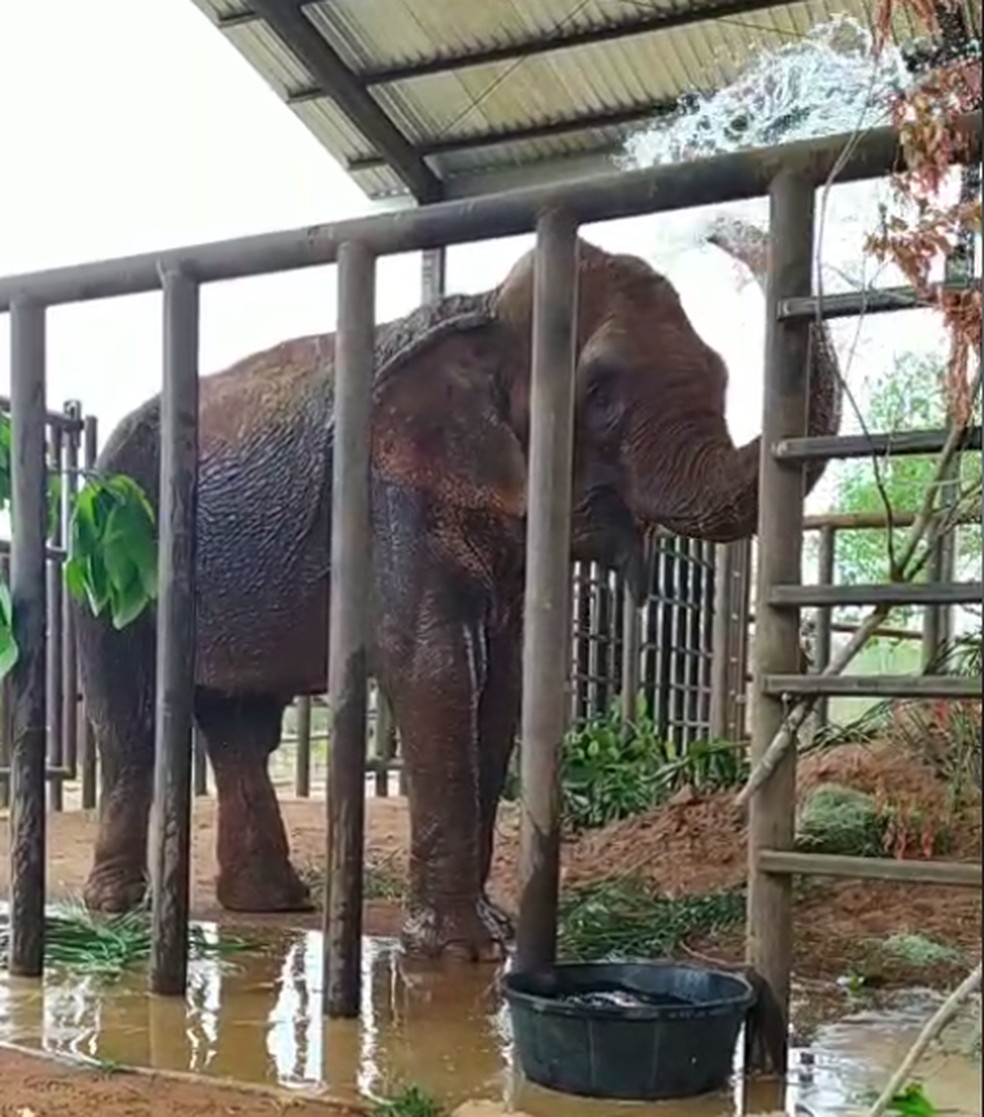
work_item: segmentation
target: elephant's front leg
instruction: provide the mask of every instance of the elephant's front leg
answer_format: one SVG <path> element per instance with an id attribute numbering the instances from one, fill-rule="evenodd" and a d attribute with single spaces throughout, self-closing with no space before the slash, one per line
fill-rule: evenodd
<path id="1" fill-rule="evenodd" d="M 474 961 L 495 960 L 503 956 L 503 933 L 483 899 L 478 711 L 485 670 L 485 642 L 481 624 L 464 618 L 452 603 L 442 605 L 436 594 L 420 611 L 414 643 L 403 656 L 383 654 L 383 665 L 400 734 L 410 802 L 411 842 L 407 912 L 402 939 L 408 952 L 434 957 L 447 952 Z"/>

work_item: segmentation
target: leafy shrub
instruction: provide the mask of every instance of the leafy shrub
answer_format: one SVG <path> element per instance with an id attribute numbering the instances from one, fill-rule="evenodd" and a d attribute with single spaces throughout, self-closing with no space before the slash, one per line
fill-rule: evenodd
<path id="1" fill-rule="evenodd" d="M 807 798 L 800 812 L 796 844 L 801 849 L 821 853 L 863 856 L 879 856 L 883 853 L 887 820 L 873 797 L 857 790 L 831 783 L 818 786 Z"/>
<path id="2" fill-rule="evenodd" d="M 599 828 L 612 822 L 653 809 L 685 784 L 703 792 L 735 786 L 747 777 L 748 764 L 744 749 L 729 742 L 698 741 L 683 749 L 661 739 L 641 700 L 636 719 L 627 723 L 616 704 L 609 712 L 568 730 L 562 746 L 561 771 L 562 807 L 565 826 L 571 831 Z M 518 752 L 512 764 L 503 797 L 509 800 L 519 799 Z"/>
<path id="3" fill-rule="evenodd" d="M 412 1085 L 401 1088 L 388 1097 L 375 1102 L 371 1110 L 372 1117 L 441 1117 L 443 1111 L 438 1103 L 417 1085 Z"/>
<path id="4" fill-rule="evenodd" d="M 882 957 L 897 960 L 915 968 L 926 968 L 939 965 L 953 964 L 960 961 L 960 955 L 957 950 L 921 934 L 901 932 L 889 936 L 877 944 L 877 951 Z"/>

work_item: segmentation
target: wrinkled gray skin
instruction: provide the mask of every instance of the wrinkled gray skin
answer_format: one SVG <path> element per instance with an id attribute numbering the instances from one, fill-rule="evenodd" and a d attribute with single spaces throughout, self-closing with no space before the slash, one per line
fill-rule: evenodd
<path id="1" fill-rule="evenodd" d="M 495 813 L 518 724 L 533 257 L 525 256 L 501 286 L 483 295 L 451 297 L 377 330 L 372 439 L 373 669 L 393 708 L 407 771 L 411 826 L 410 883 L 404 937 L 408 949 L 433 956 L 447 950 L 474 959 L 496 956 L 510 932 L 508 918 L 486 898 Z M 214 771 L 218 800 L 218 900 L 227 910 L 299 910 L 310 904 L 294 869 L 266 761 L 279 742 L 282 712 L 296 694 L 323 692 L 327 671 L 333 336 L 293 340 L 201 381 L 196 718 Z M 757 519 L 757 441 L 736 449 L 724 423 L 725 368 L 695 333 L 672 286 L 638 258 L 609 255 L 581 241 L 577 349 L 574 556 L 620 566 L 640 591 L 642 531 L 658 525 L 711 540 L 749 536 Z M 82 682 L 105 773 L 99 832 L 85 899 L 94 910 L 124 910 L 143 896 L 153 760 L 154 620 L 150 613 L 120 633 L 81 610 L 77 614 Z M 106 444 L 98 468 L 131 475 L 157 502 L 159 405 L 155 398 L 125 419 Z M 838 381 L 828 347 L 817 346 L 810 430 L 827 434 L 839 413 Z"/>

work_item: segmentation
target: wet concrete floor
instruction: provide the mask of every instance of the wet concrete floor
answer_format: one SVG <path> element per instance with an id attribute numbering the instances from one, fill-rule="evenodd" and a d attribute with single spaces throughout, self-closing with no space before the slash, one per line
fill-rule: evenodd
<path id="1" fill-rule="evenodd" d="M 310 932 L 284 932 L 274 937 L 265 929 L 260 952 L 192 964 L 187 1000 L 150 998 L 142 970 L 115 981 L 52 970 L 41 986 L 0 977 L 0 1041 L 103 1062 L 185 1071 L 326 1092 L 340 1097 L 377 1096 L 395 1084 L 416 1082 L 450 1108 L 476 1098 L 499 1102 L 535 1117 L 717 1117 L 805 1108 L 814 1117 L 842 1117 L 859 1112 L 859 1101 L 868 1090 L 882 1086 L 938 1000 L 933 994 L 908 994 L 890 1009 L 856 1011 L 818 1029 L 807 1049 L 798 1049 L 785 1091 L 765 1083 L 742 1091 L 738 1079 L 726 1094 L 649 1106 L 589 1101 L 553 1094 L 522 1082 L 514 1066 L 507 1011 L 497 995 L 495 971 L 490 967 L 423 968 L 408 965 L 390 940 L 365 941 L 363 1007 L 359 1022 L 326 1021 L 319 1010 L 322 981 L 321 936 Z M 962 1053 L 936 1052 L 919 1065 L 927 1094 L 940 1110 L 981 1117 L 981 1067 Z"/>

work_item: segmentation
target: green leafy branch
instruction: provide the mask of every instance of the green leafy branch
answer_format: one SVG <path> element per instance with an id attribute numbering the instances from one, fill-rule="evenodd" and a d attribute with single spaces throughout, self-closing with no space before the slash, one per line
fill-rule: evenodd
<path id="1" fill-rule="evenodd" d="M 78 602 L 87 604 L 95 617 L 108 612 L 115 629 L 122 629 L 136 620 L 157 595 L 157 556 L 156 519 L 152 505 L 141 487 L 130 477 L 120 474 L 102 476 L 92 473 L 68 507 L 68 552 L 64 567 L 65 588 Z M 0 580 L 0 680 L 18 662 L 19 652 L 14 631 L 13 609 L 9 587 Z M 10 508 L 12 501 L 11 457 L 12 433 L 9 415 L 0 415 L 0 513 Z M 60 473 L 52 469 L 47 479 L 48 537 L 55 538 L 60 523 L 63 492 Z"/>

